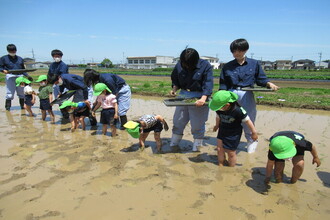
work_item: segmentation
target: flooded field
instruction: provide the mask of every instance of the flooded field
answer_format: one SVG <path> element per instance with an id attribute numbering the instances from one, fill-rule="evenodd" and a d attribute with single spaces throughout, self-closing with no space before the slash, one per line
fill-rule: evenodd
<path id="1" fill-rule="evenodd" d="M 102 125 L 92 128 L 88 125 L 86 132 L 79 129 L 73 133 L 70 132 L 70 124 L 61 123 L 58 106 L 55 107 L 56 124 L 51 124 L 49 118 L 42 122 L 38 101 L 33 108 L 36 118 L 25 117 L 25 111 L 19 109 L 16 96 L 11 112 L 4 111 L 4 99 L 2 95 L 0 101 L 0 219 L 16 220 L 51 219 L 107 220 L 112 219 L 286 219 L 327 219 L 330 214 L 330 164 L 329 160 L 330 126 L 330 111 L 325 111 L 277 108 L 259 106 L 256 127 L 259 133 L 259 147 L 255 154 L 247 154 L 245 147 L 245 139 L 242 138 L 238 153 L 238 164 L 235 168 L 217 167 L 216 147 L 216 134 L 212 130 L 215 120 L 215 112 L 210 112 L 204 145 L 198 153 L 190 153 L 193 139 L 188 125 L 180 146 L 183 153 L 173 153 L 169 146 L 171 131 L 162 132 L 164 154 L 154 154 L 156 146 L 151 133 L 147 140 L 148 147 L 142 152 L 138 150 L 137 140 L 132 138 L 124 131 L 118 131 L 118 136 L 114 138 L 101 134 Z M 319 168 L 312 164 L 312 155 L 306 151 L 304 173 L 299 181 L 293 185 L 287 183 L 271 184 L 271 188 L 267 190 L 263 183 L 267 158 L 268 143 L 267 139 L 274 133 L 281 130 L 294 130 L 303 134 L 316 146 L 322 163 Z M 143 114 L 162 114 L 171 128 L 174 108 L 164 106 L 161 98 L 134 96 L 128 118 L 133 120 Z M 292 165 L 287 162 L 285 170 L 286 182 L 290 176 Z M 4 87 L 0 85 L 0 95 L 5 93 Z"/>

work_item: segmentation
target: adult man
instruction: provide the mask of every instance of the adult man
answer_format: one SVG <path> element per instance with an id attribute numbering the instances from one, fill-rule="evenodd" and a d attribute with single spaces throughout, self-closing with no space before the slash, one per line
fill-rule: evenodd
<path id="1" fill-rule="evenodd" d="M 0 71 L 6 74 L 5 80 L 6 82 L 6 93 L 5 110 L 10 111 L 11 106 L 11 102 L 14 98 L 15 92 L 16 91 L 19 98 L 19 102 L 22 110 L 23 108 L 24 110 L 24 87 L 16 86 L 15 79 L 21 76 L 25 76 L 31 81 L 33 81 L 32 77 L 29 76 L 26 72 L 22 73 L 11 73 L 11 70 L 24 69 L 25 69 L 24 63 L 23 59 L 19 56 L 16 55 L 17 49 L 15 45 L 13 44 L 9 44 L 8 43 L 7 48 L 8 55 L 6 55 L 0 58 Z"/>

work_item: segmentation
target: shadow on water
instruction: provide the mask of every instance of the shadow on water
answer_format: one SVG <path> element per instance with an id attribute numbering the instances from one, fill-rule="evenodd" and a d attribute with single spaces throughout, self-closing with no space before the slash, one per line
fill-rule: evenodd
<path id="1" fill-rule="evenodd" d="M 329 172 L 319 171 L 318 170 L 317 174 L 319 178 L 323 183 L 324 186 L 329 188 L 330 186 L 330 174 Z"/>

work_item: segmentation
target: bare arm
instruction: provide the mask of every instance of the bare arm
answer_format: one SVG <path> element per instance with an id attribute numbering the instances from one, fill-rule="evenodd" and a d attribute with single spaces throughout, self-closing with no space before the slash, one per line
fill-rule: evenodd
<path id="1" fill-rule="evenodd" d="M 114 117 L 116 120 L 118 117 L 118 104 L 116 103 L 114 103 L 115 108 L 115 112 Z"/>
<path id="2" fill-rule="evenodd" d="M 257 132 L 254 125 L 253 124 L 251 120 L 248 120 L 244 123 L 246 123 L 252 133 L 252 136 L 251 136 L 254 141 L 256 141 L 258 138 Z"/>
<path id="3" fill-rule="evenodd" d="M 318 156 L 316 149 L 316 148 L 313 144 L 311 153 L 313 157 L 312 164 L 316 163 L 318 168 L 321 164 L 321 162 Z"/>
<path id="4" fill-rule="evenodd" d="M 214 127 L 213 128 L 214 133 L 215 132 L 219 129 L 220 123 L 220 118 L 217 114 L 216 116 L 216 123 Z"/>
<path id="5" fill-rule="evenodd" d="M 266 185 L 267 184 L 270 182 L 270 178 L 272 174 L 274 165 L 275 163 L 275 161 L 272 161 L 268 159 L 266 167 L 266 176 L 264 181 Z"/>
<path id="6" fill-rule="evenodd" d="M 160 115 L 157 115 L 155 116 L 156 120 L 162 121 L 161 122 L 163 123 L 165 131 L 167 131 L 169 128 L 167 123 L 164 118 Z"/>

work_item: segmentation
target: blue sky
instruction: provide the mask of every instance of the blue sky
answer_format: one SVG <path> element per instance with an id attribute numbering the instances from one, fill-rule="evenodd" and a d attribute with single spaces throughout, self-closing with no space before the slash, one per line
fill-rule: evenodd
<path id="1" fill-rule="evenodd" d="M 246 38 L 250 44 L 250 48 L 246 56 L 262 60 L 293 59 L 311 59 L 315 61 L 319 60 L 319 53 L 322 52 L 322 60 L 330 59 L 330 0 L 316 0 L 312 1 L 300 0 L 238 0 L 234 1 L 208 0 L 201 1 L 189 0 L 146 1 L 121 0 L 95 0 L 91 1 L 81 0 L 0 0 L 1 9 L 0 36 L 0 55 L 6 54 L 6 45 L 13 42 L 18 48 L 18 55 L 25 57 L 32 57 L 32 48 L 37 61 L 52 61 L 50 54 L 52 49 L 60 49 L 64 52 L 63 60 L 68 63 L 98 62 L 107 57 L 115 63 L 122 63 L 126 57 L 137 56 L 153 56 L 157 55 L 178 56 L 187 45 L 196 49 L 200 55 L 209 56 L 218 56 L 220 60 L 226 62 L 233 59 L 228 47 L 232 41 L 238 38 Z"/>

